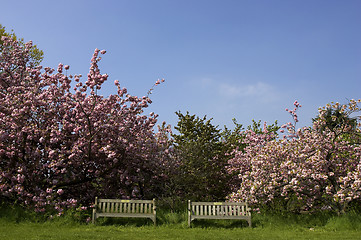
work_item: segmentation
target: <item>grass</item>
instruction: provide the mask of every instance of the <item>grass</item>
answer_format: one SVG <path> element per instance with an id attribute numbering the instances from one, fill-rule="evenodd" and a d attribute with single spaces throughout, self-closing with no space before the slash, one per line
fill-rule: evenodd
<path id="1" fill-rule="evenodd" d="M 82 221 L 76 220 L 73 215 L 68 215 L 50 220 L 48 220 L 33 213 L 24 211 L 16 207 L 14 208 L 0 208 L 0 239 L 72 239 L 76 240 L 87 239 L 145 239 L 147 240 L 156 239 L 250 239 L 254 240 L 263 239 L 361 239 L 361 218 L 359 215 L 350 213 L 342 216 L 337 216 L 330 214 L 308 215 L 292 215 L 278 216 L 270 214 L 264 215 L 259 215 L 255 214 L 252 219 L 253 228 L 249 228 L 246 221 L 236 220 L 197 220 L 192 223 L 192 228 L 188 228 L 187 223 L 187 217 L 186 213 L 175 213 L 158 211 L 158 226 L 153 226 L 152 220 L 146 219 L 122 219 L 100 218 L 96 225 L 87 224 Z"/>
<path id="2" fill-rule="evenodd" d="M 198 227 L 189 229 L 179 226 L 162 225 L 157 227 L 147 225 L 138 227 L 129 225 L 118 225 L 98 226 L 77 224 L 71 225 L 67 224 L 45 223 L 33 223 L 27 222 L 17 223 L 0 221 L 0 239 L 96 239 L 190 239 L 286 239 L 361 239 L 361 232 L 356 230 L 346 230 L 334 231 L 326 230 L 321 228 L 312 230 L 304 228 L 263 228 L 257 227 L 252 229 L 248 228 Z"/>

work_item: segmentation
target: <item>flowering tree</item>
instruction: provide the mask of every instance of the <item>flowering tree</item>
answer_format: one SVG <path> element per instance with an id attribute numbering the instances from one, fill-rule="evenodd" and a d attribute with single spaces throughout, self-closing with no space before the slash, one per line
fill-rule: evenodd
<path id="1" fill-rule="evenodd" d="M 43 59 L 43 51 L 39 49 L 38 49 L 36 45 L 31 45 L 33 46 L 29 49 L 28 50 L 30 61 L 28 61 L 29 64 L 38 65 L 40 64 Z M 9 32 L 6 31 L 5 27 L 0 24 L 0 53 L 2 52 L 2 48 L 5 47 L 2 42 L 1 37 L 4 36 L 11 38 L 14 40 L 17 40 L 20 46 L 24 48 L 25 46 L 24 39 L 22 38 L 18 38 L 12 30 Z M 7 47 L 10 47 L 8 44 Z"/>
<path id="2" fill-rule="evenodd" d="M 63 72 L 70 66 L 59 64 L 57 69 L 37 67 L 29 63 L 29 51 L 32 46 L 31 42 L 22 47 L 10 37 L 2 37 L 3 47 L 0 58 L 0 196 L 1 200 L 16 201 L 35 207 L 37 211 L 45 211 L 47 206 L 53 206 L 60 211 L 65 207 L 80 204 L 89 205 L 96 195 L 104 197 L 151 197 L 155 194 L 154 189 L 162 183 L 162 156 L 167 145 L 156 137 L 153 128 L 157 121 L 157 114 L 143 115 L 143 111 L 151 102 L 149 96 L 139 97 L 128 95 L 126 89 L 121 87 L 116 80 L 117 94 L 106 97 L 97 95 L 103 83 L 108 79 L 108 75 L 100 73 L 98 63 L 105 52 L 96 49 L 91 60 L 90 71 L 84 84 L 80 79 L 82 75 L 68 76 Z M 156 85 L 160 84 L 161 80 L 157 80 Z"/>
<path id="3" fill-rule="evenodd" d="M 295 131 L 294 125 L 290 123 L 281 127 L 289 129 L 290 135 L 281 139 L 276 139 L 269 141 L 267 134 L 257 134 L 252 131 L 243 132 L 247 146 L 244 151 L 237 151 L 235 156 L 230 162 L 230 171 L 238 173 L 238 190 L 229 196 L 232 201 L 246 200 L 256 208 L 264 206 L 274 207 L 281 203 L 287 210 L 298 212 L 302 210 L 319 210 L 326 209 L 335 211 L 339 213 L 344 212 L 352 202 L 360 201 L 361 193 L 361 141 L 360 118 L 350 121 L 350 114 L 361 109 L 356 104 L 361 101 L 350 100 L 349 104 L 342 105 L 338 103 L 329 105 L 325 108 L 319 110 L 319 117 L 315 120 L 313 128 L 305 128 Z M 295 109 L 290 111 L 296 123 L 297 121 L 296 109 L 300 106 L 295 101 Z M 337 110 L 343 117 L 329 116 L 330 109 Z M 341 124 L 338 119 L 346 119 Z M 358 121 L 356 126 L 354 121 Z"/>

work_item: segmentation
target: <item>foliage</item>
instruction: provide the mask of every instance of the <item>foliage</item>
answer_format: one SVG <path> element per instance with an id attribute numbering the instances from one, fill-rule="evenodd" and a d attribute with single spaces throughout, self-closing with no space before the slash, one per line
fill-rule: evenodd
<path id="1" fill-rule="evenodd" d="M 38 66 L 41 62 L 43 59 L 43 51 L 39 49 L 38 49 L 36 45 L 32 45 L 32 46 L 29 50 L 29 59 L 28 64 L 33 64 L 34 66 Z M 24 38 L 18 38 L 13 31 L 9 32 L 6 32 L 5 27 L 0 24 L 0 53 L 2 52 L 4 47 L 3 42 L 1 39 L 2 35 L 3 36 L 9 37 L 16 41 L 17 40 L 22 48 L 25 48 Z"/>
<path id="2" fill-rule="evenodd" d="M 341 106 L 339 103 L 333 104 L 332 102 L 333 106 L 329 105 L 322 109 L 320 109 L 320 115 L 322 114 L 323 121 L 321 121 L 321 115 L 312 120 L 316 127 L 319 132 L 325 132 L 325 130 L 330 131 L 334 133 L 336 137 L 341 137 L 345 140 L 349 141 L 353 141 L 352 144 L 357 143 L 355 142 L 361 143 L 361 134 L 357 130 L 358 124 L 357 117 L 351 117 L 352 114 L 357 110 L 350 106 L 350 109 L 346 109 L 346 105 Z"/>
<path id="3" fill-rule="evenodd" d="M 216 126 L 212 125 L 211 118 L 207 120 L 206 116 L 202 118 L 192 115 L 188 113 L 184 114 L 177 112 L 179 120 L 175 129 L 180 133 L 172 135 L 174 143 L 174 153 L 173 153 L 175 164 L 173 177 L 171 180 L 173 183 L 173 189 L 176 195 L 180 196 L 184 199 L 197 200 L 222 200 L 230 191 L 229 181 L 231 176 L 226 171 L 226 167 L 228 158 L 227 153 L 230 148 L 222 139 L 231 138 L 236 136 L 229 131 L 222 135 L 221 130 Z"/>
<path id="4" fill-rule="evenodd" d="M 143 111 L 152 102 L 148 96 L 140 97 L 131 96 L 124 87 L 123 90 L 116 79 L 117 94 L 106 97 L 98 95 L 98 91 L 108 78 L 108 74 L 101 74 L 98 64 L 104 51 L 96 49 L 91 60 L 90 71 L 84 84 L 80 79 L 81 75 L 69 76 L 63 73 L 70 66 L 59 64 L 57 70 L 29 64 L 32 45 L 30 41 L 24 45 L 10 37 L 2 36 L 3 48 L 1 53 L 0 72 L 0 200 L 11 201 L 34 207 L 36 211 L 43 211 L 55 207 L 61 215 L 63 208 L 83 205 L 88 207 L 96 195 L 111 198 L 149 198 L 155 195 L 163 181 L 163 154 L 167 146 L 154 135 L 153 127 L 157 121 L 157 114 L 143 115 Z M 156 86 L 162 81 L 158 80 Z"/>
<path id="5" fill-rule="evenodd" d="M 290 136 L 279 139 L 270 140 L 268 135 L 262 133 L 258 134 L 250 130 L 243 133 L 245 137 L 244 141 L 248 144 L 244 151 L 238 151 L 235 156 L 230 162 L 231 166 L 230 171 L 238 173 L 238 189 L 229 198 L 234 201 L 247 200 L 254 208 L 261 207 L 268 207 L 273 208 L 279 204 L 284 205 L 286 210 L 297 212 L 303 211 L 330 210 L 340 213 L 344 212 L 353 201 L 360 202 L 361 172 L 361 148 L 359 140 L 360 128 L 360 122 L 355 129 L 345 121 L 340 126 L 338 119 L 331 117 L 337 124 L 329 121 L 329 110 L 320 108 L 320 113 L 312 128 L 305 128 L 295 131 L 291 123 L 281 126 L 289 130 Z M 361 101 L 350 100 L 349 104 L 342 105 L 336 104 L 327 106 L 342 112 L 347 117 L 353 112 L 360 110 L 356 103 Z M 329 124 L 333 128 L 323 128 Z M 296 110 L 299 103 L 295 102 Z M 297 120 L 297 114 L 294 115 Z"/>
<path id="6" fill-rule="evenodd" d="M 257 134 L 261 134 L 265 133 L 270 134 L 274 134 L 274 138 L 276 138 L 278 136 L 277 132 L 280 128 L 281 127 L 277 126 L 277 119 L 274 124 L 269 125 L 268 126 L 266 122 L 264 122 L 263 130 L 261 127 L 261 121 L 260 119 L 257 123 L 255 120 L 252 120 L 252 124 L 246 128 L 251 131 L 252 131 Z"/>
<path id="7" fill-rule="evenodd" d="M 221 141 L 223 144 L 223 148 L 227 155 L 231 156 L 234 149 L 242 149 L 245 147 L 241 140 L 242 138 L 243 137 L 239 134 L 243 129 L 243 125 L 238 123 L 237 123 L 236 119 L 232 119 L 234 126 L 233 130 L 227 128 L 227 126 L 224 126 L 224 130 L 220 132 L 221 136 Z"/>

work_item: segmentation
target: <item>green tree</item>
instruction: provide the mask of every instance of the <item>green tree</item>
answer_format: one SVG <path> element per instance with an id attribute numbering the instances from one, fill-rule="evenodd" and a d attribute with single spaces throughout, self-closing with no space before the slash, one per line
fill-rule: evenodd
<path id="1" fill-rule="evenodd" d="M 0 24 L 0 55 L 4 47 L 3 43 L 2 39 L 1 41 L 2 36 L 10 37 L 11 38 L 18 41 L 23 48 L 25 47 L 25 43 L 23 38 L 18 38 L 15 34 L 13 30 L 12 30 L 9 32 L 6 31 L 5 27 Z M 33 64 L 33 66 L 36 66 L 40 64 L 43 59 L 43 51 L 39 49 L 34 44 L 30 50 L 29 56 L 30 54 L 29 64 Z"/>
<path id="2" fill-rule="evenodd" d="M 323 114 L 322 116 L 319 116 L 312 120 L 315 122 L 322 118 L 324 119 L 324 121 L 322 125 L 321 124 L 319 129 L 322 133 L 326 128 L 332 132 L 336 132 L 337 130 L 341 130 L 342 132 L 349 131 L 355 131 L 355 130 L 357 126 L 357 118 L 351 118 L 347 112 L 342 111 L 341 107 L 337 107 L 336 109 L 331 108 L 327 108 Z"/>
<path id="3" fill-rule="evenodd" d="M 317 117 L 312 119 L 317 131 L 321 133 L 325 133 L 329 131 L 335 134 L 335 139 L 348 141 L 351 144 L 361 144 L 361 136 L 359 130 L 360 126 L 357 119 L 361 117 L 359 116 L 351 117 L 351 115 L 359 111 L 359 109 L 350 107 L 350 110 L 346 110 L 346 105 L 341 105 L 337 103 L 333 105 L 329 104 L 326 108 L 321 109 L 320 113 Z M 352 101 L 356 104 L 358 102 Z"/>
<path id="4" fill-rule="evenodd" d="M 264 126 L 263 130 L 261 126 L 261 121 L 260 119 L 257 123 L 256 121 L 252 119 L 252 124 L 247 127 L 248 130 L 252 130 L 254 132 L 258 134 L 263 133 L 265 133 L 266 130 L 268 134 L 274 133 L 275 135 L 276 138 L 277 136 L 277 132 L 280 128 L 277 124 L 277 119 L 273 124 Z"/>
<path id="5" fill-rule="evenodd" d="M 230 148 L 227 144 L 227 139 L 235 139 L 235 137 L 229 129 L 224 133 L 210 122 L 213 120 L 206 117 L 200 118 L 187 112 L 185 115 L 177 111 L 179 120 L 175 129 L 180 133 L 172 135 L 174 139 L 174 151 L 177 164 L 177 172 L 173 179 L 175 188 L 177 189 L 177 193 L 185 198 L 192 200 L 212 201 L 217 200 L 224 200 L 230 191 L 230 176 L 227 171 L 227 162 L 229 158 L 227 152 Z"/>

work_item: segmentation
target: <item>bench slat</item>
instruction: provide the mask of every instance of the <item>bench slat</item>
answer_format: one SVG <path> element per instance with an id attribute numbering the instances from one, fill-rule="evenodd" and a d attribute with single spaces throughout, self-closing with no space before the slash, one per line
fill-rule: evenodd
<path id="1" fill-rule="evenodd" d="M 209 206 L 207 205 L 223 206 L 227 205 L 234 206 L 245 206 L 248 204 L 244 202 L 192 202 L 192 205 L 198 205 Z"/>
<path id="2" fill-rule="evenodd" d="M 235 216 L 219 215 L 216 216 L 212 215 L 198 215 L 197 217 L 192 220 L 197 219 L 227 219 L 231 220 L 234 219 L 238 220 L 236 219 L 243 220 L 248 220 L 248 217 L 244 216 Z"/>
<path id="3" fill-rule="evenodd" d="M 132 200 L 116 199 L 98 199 L 98 203 L 105 202 L 111 202 L 128 203 L 148 203 L 152 204 L 154 202 L 151 200 Z"/>
<path id="4" fill-rule="evenodd" d="M 133 218 L 131 217 L 144 218 L 150 218 L 154 216 L 153 214 L 131 214 L 133 213 L 126 214 L 128 213 L 123 214 L 120 216 L 119 214 L 115 213 L 99 213 L 98 212 L 97 217 L 128 217 Z"/>

